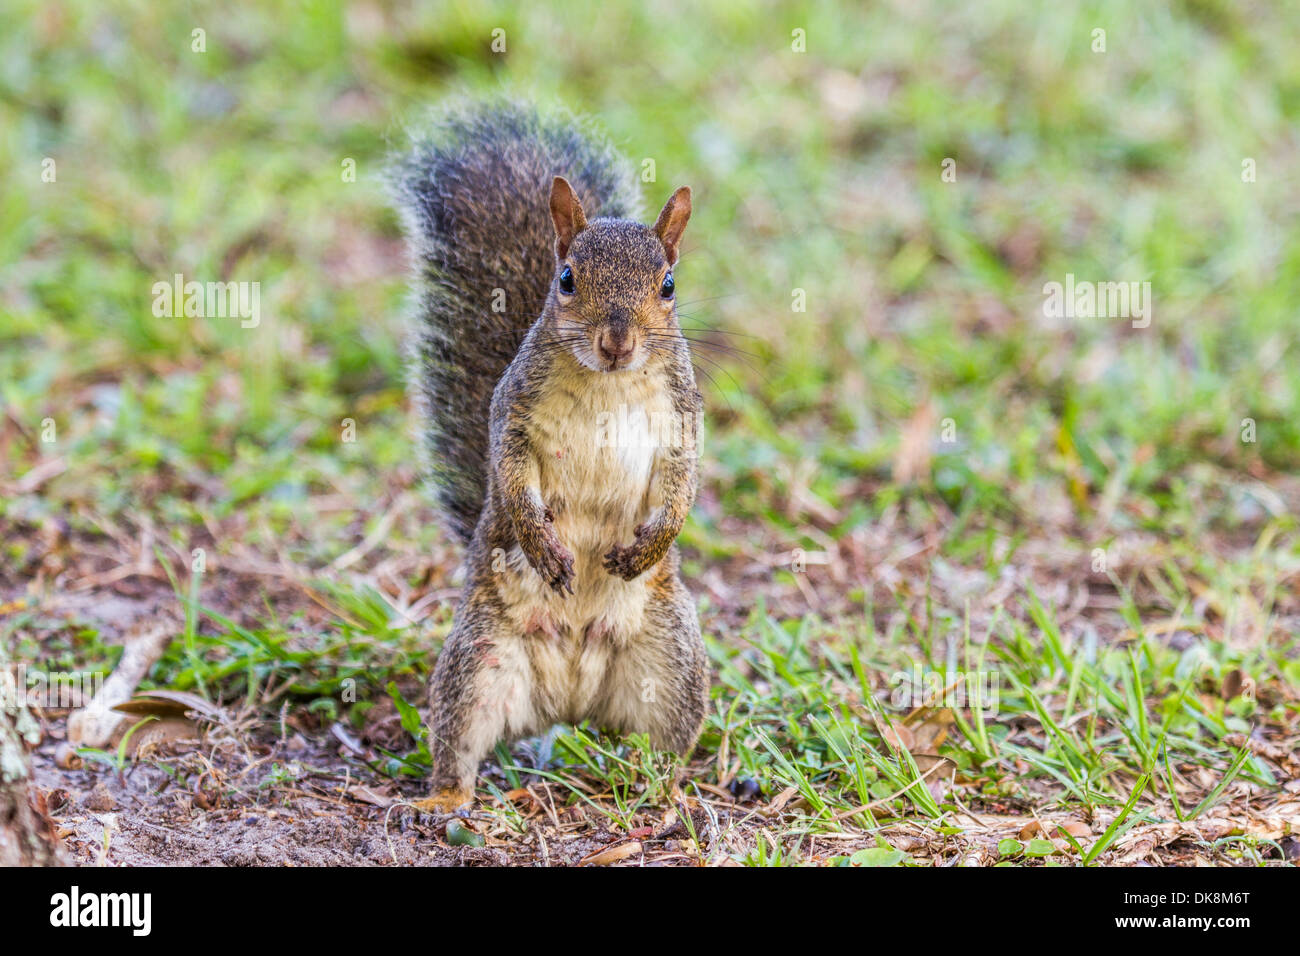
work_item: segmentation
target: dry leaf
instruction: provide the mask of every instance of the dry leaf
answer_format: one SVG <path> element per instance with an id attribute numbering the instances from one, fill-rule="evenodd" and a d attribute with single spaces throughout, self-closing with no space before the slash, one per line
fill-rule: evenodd
<path id="1" fill-rule="evenodd" d="M 1246 836 L 1275 841 L 1295 831 L 1300 825 L 1300 803 L 1280 803 L 1266 809 L 1252 809 L 1248 812 L 1231 813 L 1224 809 L 1217 810 L 1214 816 L 1187 821 L 1172 820 L 1166 823 L 1135 827 L 1117 842 L 1115 848 L 1121 855 L 1121 861 L 1134 857 L 1149 840 L 1153 847 L 1167 845 L 1183 838 L 1205 842 L 1213 842 L 1229 836 Z"/>
<path id="2" fill-rule="evenodd" d="M 937 708 L 921 707 L 909 714 L 905 722 L 912 735 L 913 744 L 908 746 L 909 750 L 921 750 L 932 753 L 947 737 L 949 728 L 956 722 L 951 708 Z"/>
<path id="3" fill-rule="evenodd" d="M 941 801 L 951 788 L 957 768 L 956 764 L 948 758 L 935 754 L 913 753 L 912 757 L 925 781 L 927 788 L 936 801 Z"/>
<path id="4" fill-rule="evenodd" d="M 1019 832 L 1019 838 L 1023 840 L 1043 834 L 1043 826 L 1047 829 L 1046 837 L 1054 839 L 1059 838 L 1059 831 L 1063 830 L 1071 836 L 1078 839 L 1091 835 L 1091 829 L 1086 823 L 1076 820 L 1065 821 L 1055 820 L 1040 821 L 1035 819 L 1028 822 Z"/>
<path id="5" fill-rule="evenodd" d="M 357 801 L 384 808 L 391 806 L 397 800 L 394 796 L 377 791 L 361 784 L 354 784 L 346 788 L 345 793 Z"/>
<path id="6" fill-rule="evenodd" d="M 163 689 L 140 691 L 131 699 L 116 705 L 112 709 L 125 713 L 141 715 L 151 715 L 159 717 L 184 717 L 194 713 L 213 721 L 219 721 L 224 715 L 221 708 L 193 693 Z"/>
<path id="7" fill-rule="evenodd" d="M 785 789 L 778 794 L 769 804 L 768 809 L 771 813 L 779 813 L 798 792 L 797 788 L 792 786 Z"/>
<path id="8" fill-rule="evenodd" d="M 880 727 L 881 736 L 896 749 L 904 749 L 911 751 L 916 744 L 911 730 L 907 727 L 900 724 Z"/>
<path id="9" fill-rule="evenodd" d="M 633 841 L 606 848 L 590 855 L 579 861 L 579 865 L 596 866 L 603 866 L 610 865 L 642 852 L 642 844 L 638 841 Z"/>
<path id="10" fill-rule="evenodd" d="M 195 723 L 187 719 L 174 717 L 150 720 L 146 723 L 135 721 L 121 725 L 115 730 L 113 740 L 115 744 L 138 724 L 139 728 L 132 733 L 127 743 L 127 753 L 132 756 L 143 756 L 167 744 L 182 742 L 197 744 L 202 737 L 202 732 Z"/>
<path id="11" fill-rule="evenodd" d="M 905 485 L 929 476 L 931 461 L 931 445 L 934 439 L 934 428 L 936 413 L 933 403 L 927 400 L 915 412 L 903 428 L 893 465 L 893 478 L 895 483 Z"/>

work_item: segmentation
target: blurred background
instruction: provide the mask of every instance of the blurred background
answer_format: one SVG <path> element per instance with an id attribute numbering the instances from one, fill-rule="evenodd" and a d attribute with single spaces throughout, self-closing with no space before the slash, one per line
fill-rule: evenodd
<path id="1" fill-rule="evenodd" d="M 410 484 L 411 455 L 401 359 L 405 262 L 396 219 L 382 191 L 381 164 L 408 122 L 452 91 L 511 91 L 594 117 L 633 161 L 654 160 L 656 181 L 642 185 L 648 209 L 684 182 L 698 195 L 679 281 L 691 322 L 724 330 L 698 357 L 710 415 L 705 492 L 685 538 L 697 578 L 715 571 L 719 599 L 739 574 L 770 580 L 796 547 L 812 555 L 811 590 L 780 577 L 792 599 L 827 605 L 879 584 L 890 535 L 920 541 L 929 554 L 996 579 L 1008 561 L 1045 575 L 1090 574 L 1093 548 L 1129 549 L 1128 572 L 1154 553 L 1217 581 L 1268 526 L 1293 547 L 1293 476 L 1300 457 L 1296 302 L 1300 295 L 1299 63 L 1293 55 L 1300 11 L 1289 5 L 1194 1 L 1142 5 L 893 3 L 515 4 L 294 3 L 164 6 L 66 2 L 8 3 L 0 36 L 0 107 L 6 187 L 0 200 L 0 377 L 6 521 L 31 528 L 56 515 L 93 533 L 92 513 L 183 546 L 199 533 L 320 567 Z M 229 319 L 154 317 L 152 285 L 173 277 L 260 282 L 262 324 L 252 331 Z M 1047 318 L 1042 285 L 1070 275 L 1093 281 L 1150 281 L 1154 320 L 1143 330 L 1122 318 Z M 21 530 L 5 535 L 9 585 L 37 571 L 44 552 Z M 402 509 L 402 531 L 419 550 L 436 544 L 424 512 Z M 356 442 L 341 441 L 342 420 L 355 420 Z M 40 440 L 44 420 L 55 422 L 57 443 Z"/>

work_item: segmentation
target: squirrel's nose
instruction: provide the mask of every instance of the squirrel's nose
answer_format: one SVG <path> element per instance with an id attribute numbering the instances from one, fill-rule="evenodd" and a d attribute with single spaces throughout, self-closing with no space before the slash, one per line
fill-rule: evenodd
<path id="1" fill-rule="evenodd" d="M 634 350 L 635 346 L 631 336 L 627 334 L 626 330 L 618 330 L 606 329 L 600 334 L 597 345 L 597 349 L 602 359 L 612 365 L 630 356 Z"/>

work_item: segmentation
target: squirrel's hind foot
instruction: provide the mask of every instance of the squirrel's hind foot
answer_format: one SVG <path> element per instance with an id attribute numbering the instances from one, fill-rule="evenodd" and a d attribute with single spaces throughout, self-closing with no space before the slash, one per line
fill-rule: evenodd
<path id="1" fill-rule="evenodd" d="M 450 813 L 471 803 L 474 798 L 473 791 L 467 788 L 447 787 L 438 790 L 428 798 L 412 801 L 412 805 L 422 812 L 429 813 Z"/>

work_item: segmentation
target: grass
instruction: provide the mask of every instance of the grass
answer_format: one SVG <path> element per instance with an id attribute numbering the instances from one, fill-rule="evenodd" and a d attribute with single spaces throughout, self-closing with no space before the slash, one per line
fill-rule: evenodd
<path id="1" fill-rule="evenodd" d="M 1260 744 L 1295 751 L 1300 708 L 1299 367 L 1294 303 L 1300 300 L 1294 129 L 1300 117 L 1300 69 L 1290 49 L 1300 13 L 1278 2 L 1258 14 L 1215 2 L 1030 9 L 1008 2 L 869 10 L 841 3 L 538 6 L 450 1 L 420 10 L 387 3 L 198 5 L 156 11 L 75 1 L 11 4 L 0 22 L 0 155 L 11 184 L 0 196 L 0 581 L 0 636 L 46 668 L 110 668 L 125 628 L 103 604 L 169 595 L 182 620 L 152 683 L 247 704 L 264 719 L 324 734 L 335 721 L 362 733 L 399 701 L 423 707 L 421 684 L 450 620 L 457 552 L 432 523 L 418 491 L 401 363 L 404 254 L 377 172 L 406 119 L 453 91 L 512 89 L 595 116 L 632 159 L 655 161 L 647 208 L 687 181 L 697 197 L 678 278 L 684 323 L 705 330 L 697 361 L 708 410 L 701 497 L 680 540 L 714 663 L 713 706 L 675 811 L 680 858 L 753 863 L 1106 862 L 1123 856 L 1115 846 L 1163 821 L 1189 825 L 1164 859 L 1278 863 L 1283 842 L 1248 821 L 1242 834 L 1198 837 L 1197 824 L 1284 796 L 1294 766 L 1269 758 Z M 620 832 L 635 832 L 671 795 L 676 764 L 633 742 L 575 729 L 504 753 L 485 779 L 485 822 L 517 835 L 542 824 L 504 795 L 539 783 Z M 263 321 L 153 315 L 151 288 L 173 277 L 259 281 Z M 1047 318 L 1043 283 L 1078 280 L 1151 282 L 1154 320 Z M 900 698 L 912 670 L 977 679 L 997 691 L 992 708 Z M 415 784 L 427 757 L 410 735 L 372 748 L 363 768 Z M 1089 834 L 1047 855 L 1008 820 L 1085 820 Z"/>

